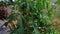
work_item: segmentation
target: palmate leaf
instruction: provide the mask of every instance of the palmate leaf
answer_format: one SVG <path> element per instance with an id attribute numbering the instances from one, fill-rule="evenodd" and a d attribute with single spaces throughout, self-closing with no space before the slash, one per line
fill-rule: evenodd
<path id="1" fill-rule="evenodd" d="M 3 25 L 7 26 L 9 24 L 7 23 L 11 23 L 13 20 L 17 19 L 20 14 L 16 14 L 15 16 L 11 14 L 8 18 L 8 21 Z"/>
<path id="2" fill-rule="evenodd" d="M 18 25 L 20 27 L 18 29 L 16 28 L 13 30 L 12 30 L 11 34 L 24 34 L 24 28 L 22 18 L 22 13 L 19 14 L 20 16 L 19 15 L 20 19 L 19 17 L 20 20 Z"/>

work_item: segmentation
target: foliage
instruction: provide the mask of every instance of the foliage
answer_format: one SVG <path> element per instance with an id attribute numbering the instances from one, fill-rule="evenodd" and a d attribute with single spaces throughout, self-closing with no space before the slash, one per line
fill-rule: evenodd
<path id="1" fill-rule="evenodd" d="M 19 17 L 20 20 L 18 24 L 16 25 L 17 27 L 12 30 L 11 33 L 12 34 L 56 34 L 56 32 L 52 25 L 52 21 L 53 17 L 52 19 L 53 8 L 51 8 L 50 1 L 51 0 L 17 0 L 13 5 L 12 3 L 13 8 L 12 6 L 12 12 L 10 16 L 8 18 L 8 22 L 3 25 L 6 25 L 6 27 L 8 23 L 12 23 L 11 22 Z M 17 11 L 19 13 L 16 13 L 16 11 L 14 10 L 19 10 Z"/>
<path id="2" fill-rule="evenodd" d="M 54 3 L 59 4 L 60 4 L 60 0 L 57 0 L 58 1 Z"/>

